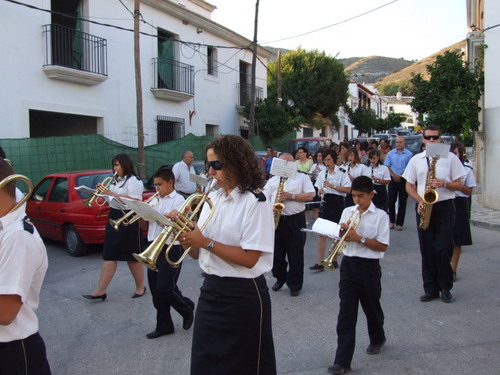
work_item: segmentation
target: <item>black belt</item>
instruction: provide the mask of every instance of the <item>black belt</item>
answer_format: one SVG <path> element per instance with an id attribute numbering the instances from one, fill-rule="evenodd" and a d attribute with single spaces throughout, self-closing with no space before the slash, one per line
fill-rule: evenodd
<path id="1" fill-rule="evenodd" d="M 280 219 L 291 218 L 296 217 L 300 215 L 303 215 L 304 213 L 304 211 L 298 213 L 297 214 L 289 215 L 282 215 L 281 214 Z"/>

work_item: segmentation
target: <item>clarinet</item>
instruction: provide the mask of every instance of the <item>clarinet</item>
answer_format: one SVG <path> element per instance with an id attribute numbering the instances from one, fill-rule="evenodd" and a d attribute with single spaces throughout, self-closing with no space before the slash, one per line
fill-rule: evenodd
<path id="1" fill-rule="evenodd" d="M 327 182 L 328 174 L 328 168 L 326 168 L 325 173 L 325 180 L 323 184 L 323 192 L 320 196 L 320 212 L 323 212 L 324 199 L 325 191 L 325 183 Z"/>

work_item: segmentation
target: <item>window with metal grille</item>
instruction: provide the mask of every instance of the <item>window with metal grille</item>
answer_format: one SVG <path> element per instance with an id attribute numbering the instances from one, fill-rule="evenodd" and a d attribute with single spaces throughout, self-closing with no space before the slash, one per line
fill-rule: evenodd
<path id="1" fill-rule="evenodd" d="M 185 133 L 185 119 L 181 118 L 162 116 L 157 116 L 157 143 L 165 142 L 177 139 L 184 137 Z"/>
<path id="2" fill-rule="evenodd" d="M 210 124 L 206 124 L 206 135 L 214 137 L 219 135 L 219 126 L 217 125 Z"/>
<path id="3" fill-rule="evenodd" d="M 313 135 L 313 129 L 309 128 L 303 128 L 303 136 L 306 137 L 312 137 Z"/>

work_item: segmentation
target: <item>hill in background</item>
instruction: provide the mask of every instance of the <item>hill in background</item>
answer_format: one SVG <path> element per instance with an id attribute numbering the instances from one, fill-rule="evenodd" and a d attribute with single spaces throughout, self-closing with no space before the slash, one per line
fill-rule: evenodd
<path id="1" fill-rule="evenodd" d="M 358 83 L 374 83 L 382 78 L 395 72 L 397 72 L 414 64 L 414 61 L 405 60 L 401 58 L 394 58 L 379 56 L 368 56 L 370 57 L 343 59 L 340 59 L 346 67 L 346 72 L 350 75 L 350 79 Z"/>

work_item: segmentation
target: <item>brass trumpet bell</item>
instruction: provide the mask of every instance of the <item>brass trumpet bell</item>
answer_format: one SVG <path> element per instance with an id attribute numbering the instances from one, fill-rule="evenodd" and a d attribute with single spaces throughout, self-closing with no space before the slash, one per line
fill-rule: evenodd
<path id="1" fill-rule="evenodd" d="M 83 204 L 89 208 L 91 208 L 93 203 L 95 202 L 98 206 L 103 206 L 106 202 L 99 203 L 98 198 L 98 194 L 102 194 L 105 190 L 107 190 L 112 183 L 116 183 L 117 182 L 116 177 L 117 173 L 113 173 L 115 175 L 106 177 L 101 183 L 100 185 L 96 186 L 96 190 L 92 195 L 92 196 L 82 202 Z"/>
<path id="2" fill-rule="evenodd" d="M 130 225 L 134 223 L 141 218 L 140 217 L 140 216 L 133 211 L 131 210 L 124 215 L 120 218 L 115 220 L 109 218 L 109 222 L 113 228 L 114 229 L 118 231 L 120 225 L 124 225 L 126 226 Z M 154 198 L 158 199 L 159 193 L 157 192 L 144 202 L 146 203 L 150 203 Z M 150 206 L 153 207 L 159 203 L 159 199 L 156 204 Z"/>

